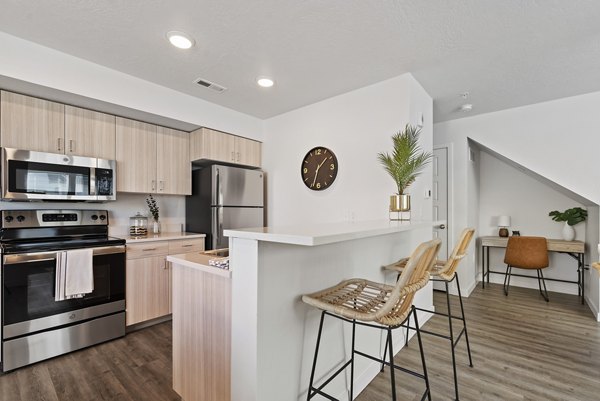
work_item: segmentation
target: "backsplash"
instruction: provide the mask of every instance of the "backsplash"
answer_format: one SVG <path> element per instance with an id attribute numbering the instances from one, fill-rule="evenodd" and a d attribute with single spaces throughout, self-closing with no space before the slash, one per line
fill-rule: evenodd
<path id="1" fill-rule="evenodd" d="M 111 235 L 122 235 L 128 233 L 129 222 L 129 218 L 137 213 L 138 211 L 145 215 L 149 215 L 149 211 L 145 201 L 147 195 L 142 194 L 122 193 L 118 193 L 116 201 L 101 203 L 69 202 L 12 202 L 0 201 L 0 210 L 27 209 L 104 209 L 109 210 L 109 230 Z M 181 196 L 153 195 L 157 201 L 160 209 L 160 219 L 163 232 L 176 231 L 180 231 L 182 226 L 185 226 L 185 196 Z"/>

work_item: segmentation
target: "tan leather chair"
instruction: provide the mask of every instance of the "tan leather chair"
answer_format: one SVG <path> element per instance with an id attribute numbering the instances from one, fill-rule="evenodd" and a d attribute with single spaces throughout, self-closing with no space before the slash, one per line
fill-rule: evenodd
<path id="1" fill-rule="evenodd" d="M 549 299 L 542 270 L 549 266 L 549 262 L 546 238 L 542 237 L 513 236 L 508 239 L 504 262 L 507 264 L 507 269 L 504 282 L 504 290 L 506 297 L 508 294 L 508 290 L 513 267 L 524 269 L 535 270 L 537 271 L 539 289 L 541 294 L 548 303 Z"/>

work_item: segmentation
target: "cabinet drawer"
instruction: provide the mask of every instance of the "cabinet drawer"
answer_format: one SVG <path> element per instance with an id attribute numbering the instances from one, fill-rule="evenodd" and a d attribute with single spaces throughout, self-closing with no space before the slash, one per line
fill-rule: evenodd
<path id="1" fill-rule="evenodd" d="M 143 242 L 141 243 L 127 244 L 126 250 L 127 248 L 127 259 L 133 259 L 149 257 L 154 256 L 167 255 L 169 251 L 169 245 L 167 241 L 156 241 L 152 242 Z"/>
<path id="2" fill-rule="evenodd" d="M 204 250 L 204 246 L 205 238 L 195 238 L 193 239 L 177 240 L 173 240 L 169 241 L 169 254 L 177 254 L 194 252 L 198 252 Z"/>

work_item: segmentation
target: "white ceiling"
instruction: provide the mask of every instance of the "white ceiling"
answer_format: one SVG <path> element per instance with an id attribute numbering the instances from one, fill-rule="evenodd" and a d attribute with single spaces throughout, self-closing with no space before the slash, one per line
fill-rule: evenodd
<path id="1" fill-rule="evenodd" d="M 342 93 L 408 72 L 412 73 L 434 99 L 434 120 L 442 121 L 600 90 L 600 0 L 428 0 L 128 0 L 75 0 L 49 1 L 0 0 L 0 30 L 61 51 L 260 118 L 267 118 Z M 184 30 L 196 39 L 197 45 L 188 52 L 173 48 L 164 37 L 169 30 Z M 192 83 L 199 76 L 229 88 L 225 93 L 218 94 Z M 270 89 L 259 89 L 253 81 L 260 75 L 273 76 L 277 85 Z M 458 94 L 470 91 L 469 103 L 473 103 L 473 111 L 468 114 L 456 111 L 464 101 Z"/>

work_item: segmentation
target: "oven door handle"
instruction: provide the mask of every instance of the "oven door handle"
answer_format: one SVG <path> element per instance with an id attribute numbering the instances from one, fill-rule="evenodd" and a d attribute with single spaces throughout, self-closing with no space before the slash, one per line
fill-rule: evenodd
<path id="1" fill-rule="evenodd" d="M 29 263 L 47 261 L 56 260 L 58 252 L 63 252 L 63 250 L 55 252 L 45 252 L 29 253 L 6 255 L 3 258 L 4 265 L 23 263 Z M 117 246 L 112 246 L 93 248 L 93 256 L 124 253 L 126 252 L 125 245 L 115 245 Z"/>

